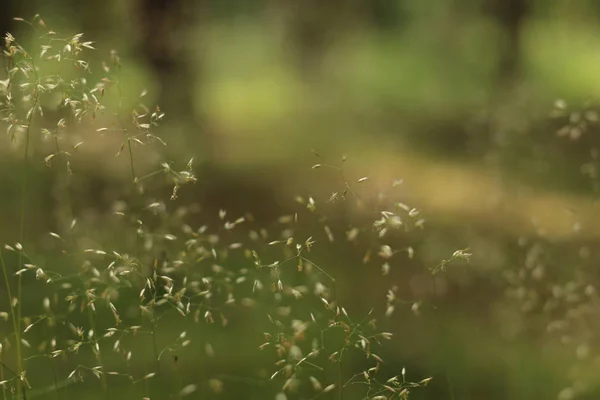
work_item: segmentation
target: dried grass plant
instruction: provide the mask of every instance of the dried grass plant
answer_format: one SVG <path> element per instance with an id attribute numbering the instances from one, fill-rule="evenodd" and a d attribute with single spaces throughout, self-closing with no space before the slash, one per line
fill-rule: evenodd
<path id="1" fill-rule="evenodd" d="M 385 275 L 403 260 L 417 257 L 405 238 L 425 227 L 420 211 L 404 203 L 396 190 L 403 182 L 392 182 L 388 192 L 370 202 L 369 178 L 346 178 L 345 158 L 335 165 L 319 161 L 312 169 L 335 174 L 336 188 L 329 197 L 297 197 L 297 208 L 280 217 L 274 226 L 260 227 L 251 214 L 231 216 L 224 210 L 206 224 L 198 223 L 197 204 L 184 205 L 176 201 L 183 186 L 196 182 L 192 160 L 182 162 L 160 161 L 153 167 L 146 161 L 160 155 L 166 142 L 154 133 L 166 115 L 159 108 L 143 105 L 144 91 L 131 107 L 125 102 L 119 53 L 112 51 L 103 64 L 92 67 L 88 55 L 96 46 L 81 34 L 62 36 L 47 27 L 38 15 L 30 21 L 17 19 L 30 28 L 35 42 L 28 50 L 10 33 L 4 37 L 5 76 L 0 82 L 0 110 L 14 157 L 18 157 L 19 200 L 19 224 L 13 241 L 0 251 L 4 302 L 0 364 L 1 395 L 4 399 L 79 398 L 76 385 L 87 385 L 107 399 L 122 398 L 124 391 L 139 399 L 226 396 L 228 385 L 258 385 L 277 399 L 408 399 L 410 391 L 427 385 L 431 378 L 408 379 L 405 368 L 389 376 L 383 368 L 386 351 L 384 345 L 394 334 L 378 329 L 378 318 L 390 318 L 400 301 L 396 290 L 367 296 L 376 303 L 367 315 L 356 315 L 345 307 L 338 294 L 337 281 L 317 253 L 334 243 L 361 248 L 365 255 L 352 268 L 368 264 L 380 265 L 376 272 Z M 202 354 L 202 363 L 209 363 L 216 349 L 204 333 L 218 324 L 225 333 L 230 321 L 246 312 L 265 326 L 264 341 L 255 343 L 265 363 L 256 375 L 238 376 L 215 373 L 206 368 L 194 375 L 178 364 L 178 354 L 191 348 Z M 120 190 L 109 215 L 91 219 L 78 213 L 86 199 L 74 196 L 85 161 L 75 156 L 91 141 L 103 140 L 122 142 L 114 151 L 127 172 L 128 181 Z M 49 234 L 50 244 L 36 246 L 30 203 L 34 192 L 31 181 L 39 166 L 51 169 L 58 182 L 60 224 Z M 451 260 L 468 260 L 470 253 L 463 249 L 430 270 L 432 277 L 443 271 Z M 44 108 L 52 103 L 61 117 L 44 117 Z M 347 218 L 346 228 L 339 230 L 331 221 L 336 218 Z M 185 327 L 173 335 L 172 326 Z"/>

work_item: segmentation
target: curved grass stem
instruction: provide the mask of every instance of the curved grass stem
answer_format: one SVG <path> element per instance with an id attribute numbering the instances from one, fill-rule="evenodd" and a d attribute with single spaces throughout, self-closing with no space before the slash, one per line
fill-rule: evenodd
<path id="1" fill-rule="evenodd" d="M 36 88 L 34 92 L 34 97 L 32 106 L 28 113 L 27 120 L 27 126 L 25 130 L 25 140 L 23 160 L 23 166 L 21 178 L 20 218 L 19 227 L 19 244 L 23 245 L 25 233 L 25 222 L 27 191 L 30 165 L 30 155 L 31 127 L 35 113 L 39 103 L 39 92 Z M 22 358 L 21 339 L 22 301 L 22 274 L 19 274 L 17 287 L 16 322 L 13 327 L 15 335 L 17 358 L 17 368 L 21 381 L 23 378 L 24 371 Z M 18 255 L 18 268 L 21 268 L 23 263 L 23 250 L 19 248 Z M 22 381 L 20 385 L 20 394 L 24 400 L 26 396 L 25 384 Z M 33 70 L 35 71 L 35 66 L 32 61 Z"/>
<path id="2" fill-rule="evenodd" d="M 96 354 L 97 360 L 101 368 L 100 378 L 103 391 L 106 399 L 110 400 L 110 396 L 106 376 L 105 366 L 103 362 L 101 351 L 99 347 L 97 340 L 96 343 Z M 90 327 L 96 333 L 96 327 L 93 313 L 92 309 L 88 305 L 88 315 L 89 319 Z"/>

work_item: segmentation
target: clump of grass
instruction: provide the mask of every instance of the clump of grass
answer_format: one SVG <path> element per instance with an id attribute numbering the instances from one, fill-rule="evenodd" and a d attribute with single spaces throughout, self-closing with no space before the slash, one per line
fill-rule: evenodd
<path id="1" fill-rule="evenodd" d="M 198 215 L 199 205 L 179 203 L 180 187 L 197 182 L 192 159 L 180 163 L 164 159 L 151 166 L 146 160 L 161 156 L 165 141 L 153 132 L 166 116 L 160 108 L 144 105 L 145 90 L 131 106 L 125 106 L 120 56 L 112 50 L 98 72 L 85 57 L 96 46 L 81 34 L 64 37 L 49 29 L 38 15 L 30 21 L 21 20 L 40 43 L 29 52 L 10 33 L 3 38 L 7 75 L 0 82 L 1 110 L 8 136 L 21 155 L 19 229 L 14 241 L 0 252 L 10 333 L 5 335 L 0 352 L 0 381 L 4 398 L 24 399 L 50 395 L 60 399 L 78 398 L 76 385 L 95 385 L 105 399 L 122 398 L 123 389 L 140 398 L 178 398 L 211 394 L 225 396 L 228 386 L 237 384 L 258 387 L 277 398 L 332 398 L 407 399 L 411 390 L 427 385 L 431 377 L 408 379 L 406 370 L 391 372 L 384 367 L 385 343 L 394 335 L 379 328 L 378 318 L 391 318 L 398 303 L 395 289 L 373 296 L 373 310 L 359 316 L 344 305 L 337 279 L 327 266 L 326 247 L 335 245 L 363 251 L 351 269 L 377 264 L 376 274 L 389 275 L 394 266 L 416 256 L 407 238 L 425 225 L 419 210 L 403 203 L 395 191 L 402 181 L 392 182 L 389 193 L 380 193 L 374 201 L 368 177 L 346 178 L 345 156 L 339 165 L 317 163 L 312 169 L 333 171 L 336 180 L 332 194 L 296 198 L 297 209 L 280 217 L 274 226 L 260 227 L 251 214 L 230 216 L 225 209 L 212 218 Z M 119 141 L 114 151 L 128 173 L 127 184 L 115 183 L 119 198 L 100 222 L 78 214 L 85 200 L 72 195 L 85 161 L 75 155 L 99 137 L 110 143 Z M 226 332 L 231 321 L 241 311 L 254 317 L 264 336 L 251 347 L 260 349 L 267 366 L 236 376 L 203 368 L 200 374 L 188 373 L 180 360 L 188 352 L 196 352 L 207 365 L 218 355 L 208 332 Z M 43 251 L 27 228 L 32 224 L 28 199 L 34 195 L 29 180 L 40 162 L 53 170 L 60 183 L 61 222 L 49 235 L 53 243 Z M 444 270 L 450 261 L 469 259 L 468 251 L 457 251 L 450 259 L 431 269 L 432 276 Z M 44 107 L 54 106 L 61 116 L 53 120 L 44 116 Z M 51 380 L 43 371 L 50 368 Z"/>
<path id="2" fill-rule="evenodd" d="M 514 256 L 502 271 L 505 302 L 502 306 L 506 315 L 501 322 L 504 326 L 504 335 L 509 338 L 532 337 L 542 343 L 544 351 L 543 357 L 548 358 L 560 365 L 557 383 L 556 398 L 560 400 L 594 397 L 598 391 L 598 377 L 594 367 L 600 360 L 598 356 L 597 336 L 598 328 L 595 321 L 599 311 L 597 290 L 598 282 L 595 266 L 598 262 L 592 245 L 578 235 L 589 225 L 580 214 L 580 209 L 557 210 L 557 213 L 567 213 L 572 221 L 572 232 L 570 236 L 556 240 L 545 235 L 543 223 L 533 220 L 536 229 L 534 234 L 520 237 L 515 246 Z M 589 193 L 595 201 L 600 187 L 598 176 L 598 143 L 596 136 L 598 129 L 598 110 L 595 102 L 587 102 L 580 106 L 573 106 L 559 98 L 549 114 L 557 127 L 554 140 L 579 159 L 582 154 L 586 157 L 580 167 L 581 174 L 589 180 Z"/>

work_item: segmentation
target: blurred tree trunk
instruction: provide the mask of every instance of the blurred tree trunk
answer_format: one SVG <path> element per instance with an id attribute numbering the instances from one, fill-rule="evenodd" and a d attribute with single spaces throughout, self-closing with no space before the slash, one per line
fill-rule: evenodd
<path id="1" fill-rule="evenodd" d="M 154 72 L 160 87 L 158 103 L 167 114 L 180 119 L 181 137 L 176 139 L 185 145 L 203 153 L 195 154 L 209 164 L 214 163 L 215 147 L 216 141 L 207 126 L 207 116 L 197 110 L 195 96 L 202 78 L 201 66 L 193 62 L 193 50 L 189 35 L 190 28 L 197 23 L 197 15 L 206 15 L 208 11 L 208 0 L 191 1 L 183 0 L 140 0 L 139 5 L 139 22 L 143 53 Z"/>
<path id="2" fill-rule="evenodd" d="M 521 58 L 521 29 L 524 21 L 527 16 L 529 9 L 527 0 L 491 0 L 490 5 L 490 11 L 498 21 L 504 32 L 506 39 L 500 51 L 499 80 L 501 84 L 511 83 L 518 78 Z"/>
<path id="3" fill-rule="evenodd" d="M 289 0 L 287 4 L 288 24 L 288 39 L 292 46 L 293 56 L 300 75 L 306 78 L 318 72 L 323 56 L 327 49 L 330 38 L 345 8 L 339 0 L 324 2 L 320 0 L 307 0 L 303 1 Z"/>
<path id="4" fill-rule="evenodd" d="M 510 135 L 519 135 L 511 128 L 513 121 L 521 114 L 516 113 L 515 105 L 519 99 L 517 93 L 521 72 L 521 33 L 523 24 L 529 13 L 529 0 L 482 0 L 484 12 L 496 20 L 503 32 L 503 42 L 498 44 L 499 59 L 496 78 L 489 90 L 487 104 L 480 120 L 477 124 L 478 128 L 471 133 L 471 146 L 479 148 L 481 152 L 486 154 L 486 158 L 493 167 L 501 170 L 514 163 L 510 157 L 513 153 L 506 150 L 500 143 L 507 143 Z M 512 115 L 508 119 L 506 115 Z"/>
<path id="5" fill-rule="evenodd" d="M 13 30 L 13 18 L 19 16 L 14 14 L 16 11 L 12 1 L 7 1 L 4 5 L 1 13 L 0 14 L 0 33 L 2 36 L 2 46 L 4 49 L 4 38 L 8 32 L 14 33 Z"/>

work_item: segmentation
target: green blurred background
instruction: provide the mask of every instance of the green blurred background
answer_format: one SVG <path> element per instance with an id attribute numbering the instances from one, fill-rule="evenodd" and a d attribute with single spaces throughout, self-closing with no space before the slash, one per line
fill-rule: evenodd
<path id="1" fill-rule="evenodd" d="M 418 249 L 422 262 L 401 264 L 391 278 L 366 278 L 380 270 L 361 271 L 360 257 L 339 249 L 323 256 L 339 280 L 345 303 L 360 314 L 373 305 L 384 306 L 391 279 L 398 284 L 400 298 L 417 299 L 424 267 L 434 265 L 458 248 L 471 248 L 473 260 L 445 273 L 437 317 L 415 316 L 409 304 L 384 323 L 397 335 L 387 350 L 391 370 L 406 367 L 413 380 L 432 375 L 430 388 L 413 393 L 414 399 L 451 399 L 444 375 L 450 376 L 456 399 L 600 399 L 599 371 L 598 304 L 593 288 L 598 278 L 600 215 L 596 207 L 598 150 L 600 143 L 595 101 L 600 90 L 600 3 L 592 0 L 156 0 L 52 1 L 8 0 L 0 16 L 0 30 L 27 37 L 27 31 L 11 19 L 41 14 L 49 27 L 64 34 L 81 32 L 96 45 L 98 60 L 117 48 L 122 58 L 125 96 L 135 97 L 145 87 L 148 91 L 147 104 L 158 103 L 167 116 L 158 133 L 168 142 L 167 157 L 179 160 L 194 157 L 199 183 L 182 191 L 182 199 L 198 201 L 213 216 L 220 207 L 235 215 L 251 210 L 259 222 L 271 223 L 291 206 L 294 195 L 331 193 L 332 179 L 309 168 L 316 162 L 311 148 L 333 163 L 348 154 L 349 176 L 370 176 L 372 198 L 393 179 L 403 178 L 402 198 L 423 211 L 428 223 Z M 105 138 L 81 149 L 77 198 L 87 198 L 88 215 L 107 209 L 117 198 L 110 183 L 121 178 L 123 162 L 113 157 L 117 144 Z M 60 224 L 62 217 L 55 173 L 39 163 L 31 190 L 36 190 L 29 219 L 29 240 L 33 243 Z M 217 352 L 225 355 L 217 369 L 232 376 L 255 368 L 254 336 L 244 345 L 230 346 L 227 340 L 244 341 L 243 323 L 225 332 L 196 332 L 212 337 Z M 18 208 L 18 179 L 11 172 L 15 157 L 3 149 L 0 153 L 3 211 Z M 14 243 L 15 213 L 0 211 L 0 240 Z M 202 361 L 187 353 L 184 375 L 190 382 Z M 268 398 L 264 391 L 221 394 L 226 398 Z M 569 327 L 556 332 L 548 326 L 564 319 Z M 93 385 L 73 392 L 95 398 Z M 370 279 L 367 293 L 361 292 L 366 279 Z M 559 305 L 546 306 L 553 295 Z"/>

